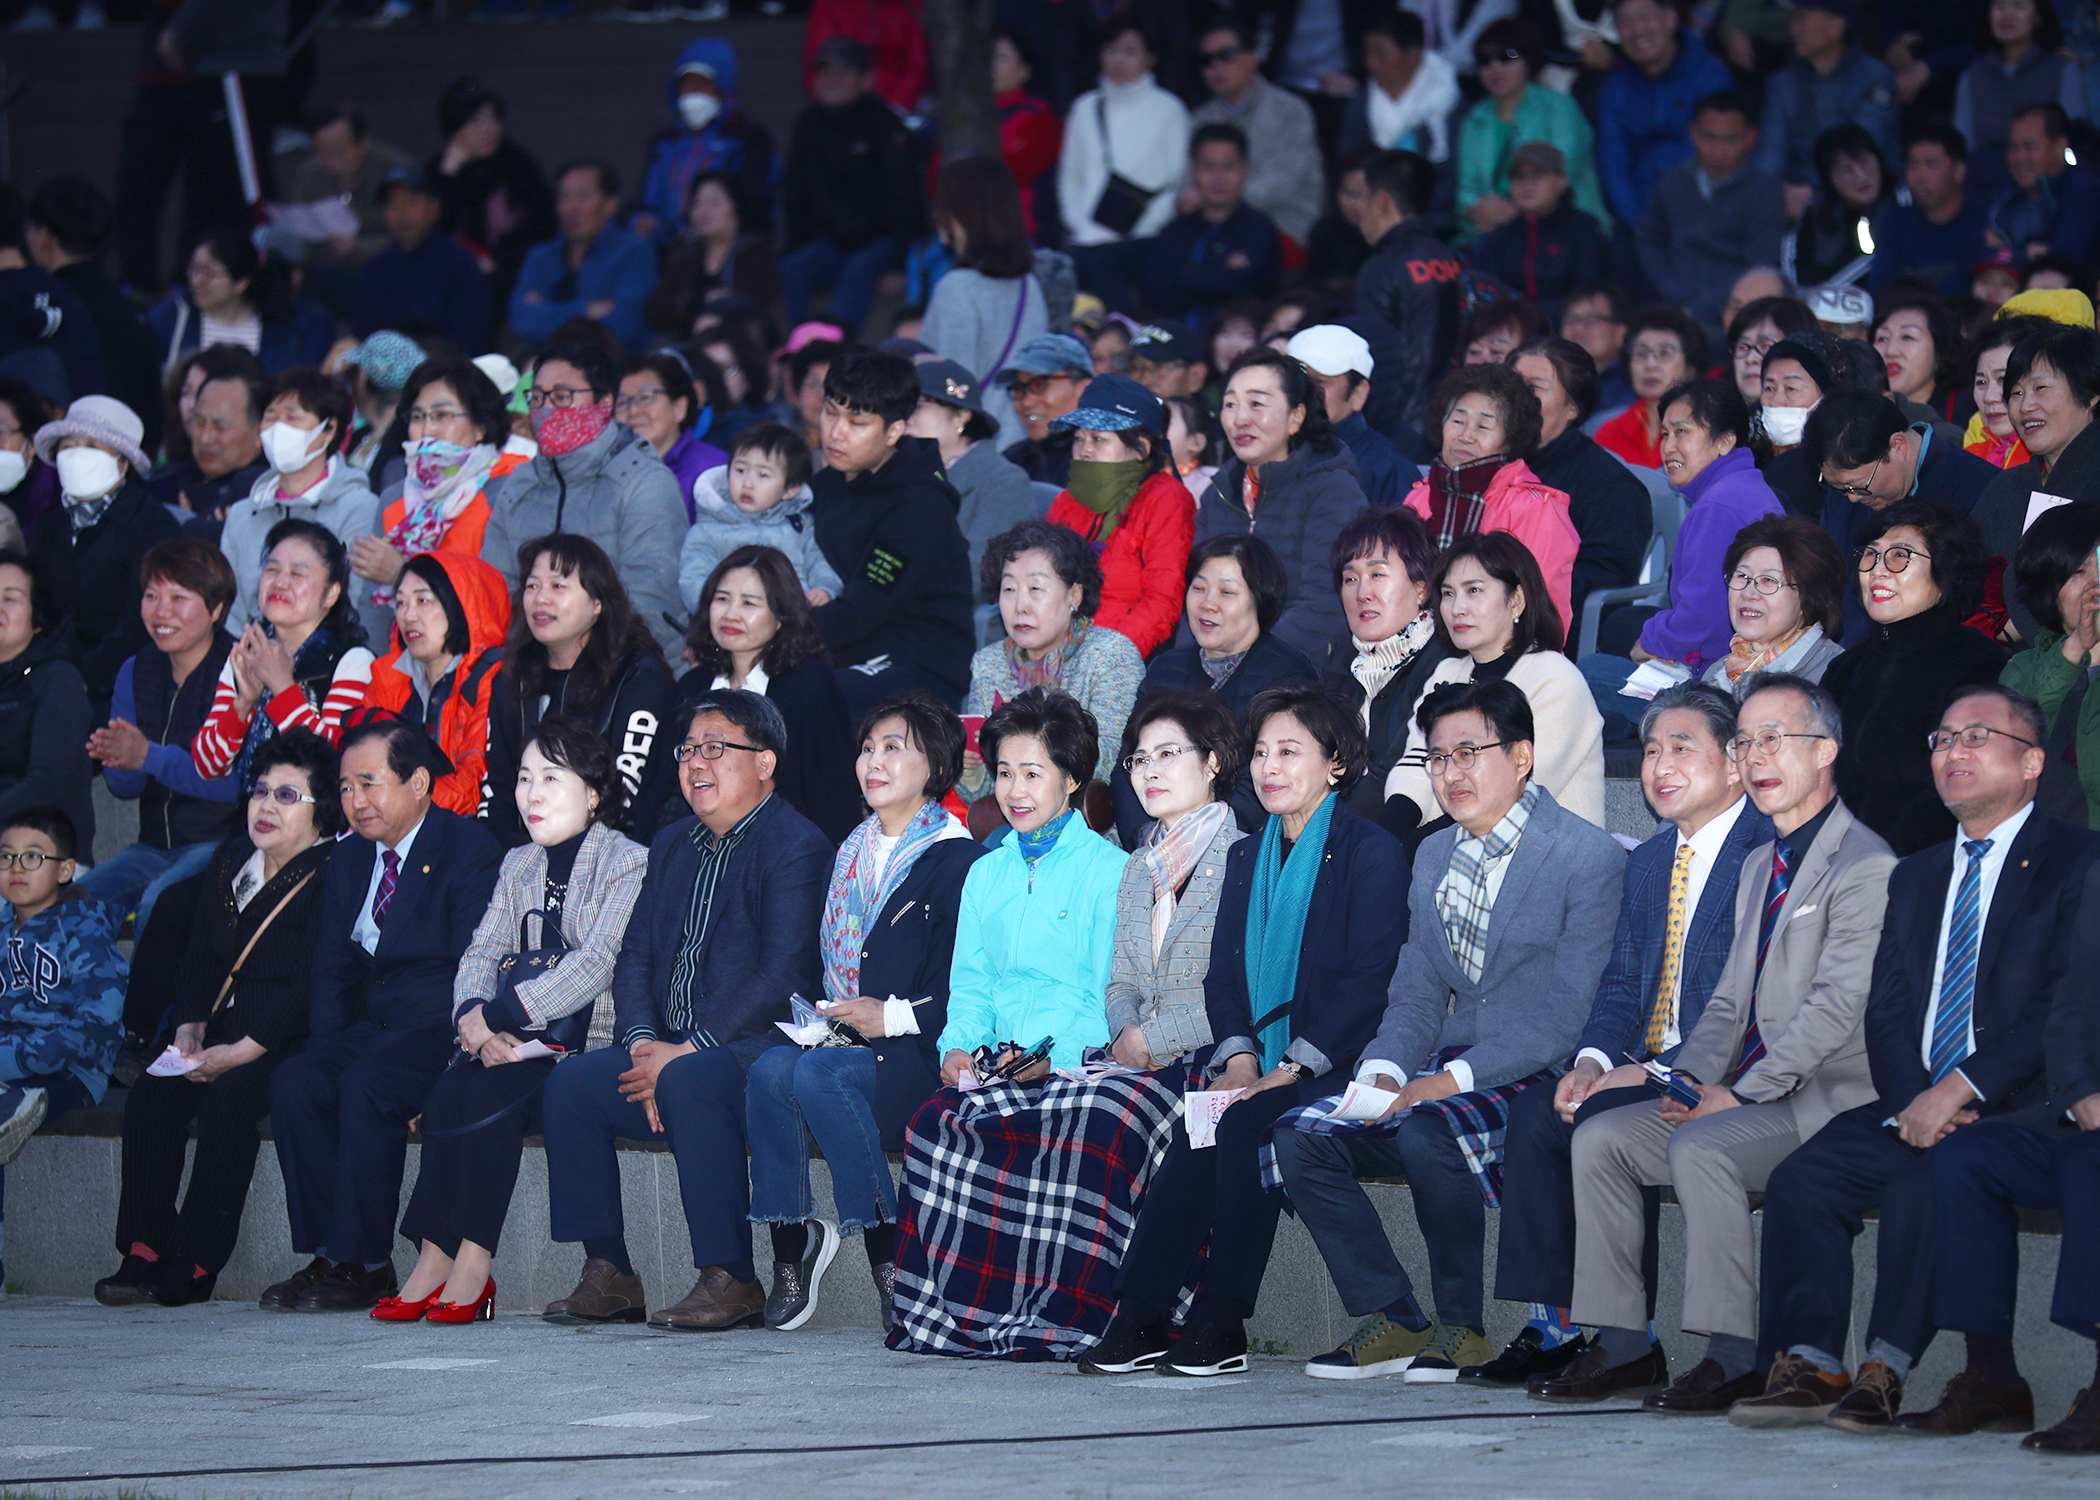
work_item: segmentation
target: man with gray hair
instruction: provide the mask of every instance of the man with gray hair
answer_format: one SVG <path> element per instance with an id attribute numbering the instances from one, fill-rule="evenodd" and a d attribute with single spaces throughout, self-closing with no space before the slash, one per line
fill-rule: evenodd
<path id="1" fill-rule="evenodd" d="M 1460 1372 L 1460 1381 L 1511 1386 L 1557 1372 L 1582 1354 L 1587 1342 L 1567 1316 L 1573 1294 L 1576 1230 L 1571 1148 L 1576 1126 L 1608 1110 L 1656 1099 L 1639 1064 L 1653 1057 L 1671 1063 L 1700 1017 L 1721 974 L 1733 939 L 1738 880 L 1749 852 L 1772 837 L 1772 821 L 1745 801 L 1740 774 L 1727 749 L 1737 732 L 1737 706 L 1731 694 L 1703 683 L 1685 683 L 1658 693 L 1641 719 L 1642 785 L 1649 804 L 1665 821 L 1627 860 L 1612 954 L 1599 982 L 1572 1066 L 1553 1090 L 1529 1090 L 1513 1103 L 1508 1122 L 1495 1294 L 1501 1300 L 1530 1304 L 1529 1321 L 1495 1361 Z M 1653 1209 L 1649 1210 L 1643 1273 L 1652 1306 L 1655 1282 Z"/>
<path id="2" fill-rule="evenodd" d="M 1767 673 L 1749 682 L 1729 751 L 1752 804 L 1773 821 L 1775 838 L 1753 850 L 1743 864 L 1734 911 L 1734 941 L 1720 979 L 1670 1066 L 1684 1093 L 1595 1115 L 1578 1125 L 1572 1145 L 1577 1239 L 1571 1315 L 1600 1330 L 1591 1348 L 1563 1372 L 1530 1386 L 1534 1396 L 1568 1402 L 1647 1392 L 1646 1410 L 1673 1414 L 1716 1414 L 1766 1389 L 1758 1369 L 1756 1255 L 1748 1193 L 1763 1191 L 1771 1172 L 1830 1119 L 1874 1097 L 1861 1025 L 1895 856 L 1884 841 L 1851 814 L 1834 791 L 1841 713 L 1828 689 L 1792 674 Z M 1683 1327 L 1708 1335 L 1707 1356 L 1666 1389 L 1668 1364 L 1649 1331 L 1650 1303 L 1644 1280 L 1644 1188 L 1673 1186 L 1687 1227 Z"/>
<path id="3" fill-rule="evenodd" d="M 675 756 L 680 791 L 694 814 L 658 833 L 612 979 L 615 1045 L 572 1059 L 550 1077 L 544 1100 L 552 1238 L 583 1243 L 587 1259 L 577 1288 L 545 1310 L 548 1321 L 569 1324 L 643 1321 L 647 1302 L 626 1247 L 615 1140 L 667 1137 L 675 1161 L 698 1281 L 684 1299 L 650 1318 L 651 1326 L 682 1331 L 727 1329 L 761 1322 L 766 1296 L 752 1264 L 743 1101 L 746 1072 L 759 1053 L 784 1041 L 775 1023 L 788 1019 L 790 994 L 817 994 L 822 981 L 817 934 L 834 851 L 821 833 L 774 791 L 787 731 L 779 710 L 764 695 L 716 688 L 696 701 Z"/>

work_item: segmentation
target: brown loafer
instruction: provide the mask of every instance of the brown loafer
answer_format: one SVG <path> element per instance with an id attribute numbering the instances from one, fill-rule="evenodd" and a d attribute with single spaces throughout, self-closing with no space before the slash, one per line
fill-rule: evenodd
<path id="1" fill-rule="evenodd" d="M 1824 1416 L 1825 1425 L 1860 1435 L 1879 1435 L 1892 1430 L 1901 1408 L 1903 1389 L 1901 1380 L 1879 1358 L 1862 1365 L 1850 1391 Z"/>
<path id="2" fill-rule="evenodd" d="M 1643 1400 L 1643 1410 L 1657 1414 L 1694 1416 L 1723 1415 L 1739 1400 L 1759 1395 L 1765 1388 L 1764 1377 L 1754 1372 L 1728 1380 L 1719 1361 L 1704 1358 L 1691 1370 L 1680 1376 L 1668 1389 L 1651 1394 Z"/>
<path id="3" fill-rule="evenodd" d="M 717 1331 L 763 1324 L 766 1292 L 758 1281 L 740 1282 L 719 1266 L 704 1267 L 691 1291 L 679 1302 L 648 1317 L 648 1327 L 677 1331 Z"/>
<path id="4" fill-rule="evenodd" d="M 2005 1388 L 1990 1384 L 1974 1371 L 1965 1369 L 1948 1382 L 1937 1405 L 1926 1411 L 1897 1416 L 1891 1430 L 1913 1436 L 1962 1436 L 1981 1431 L 1997 1433 L 2031 1433 L 2035 1424 L 2032 1390 L 2024 1379 L 2017 1387 Z"/>
<path id="5" fill-rule="evenodd" d="M 317 1256 L 304 1267 L 290 1277 L 266 1288 L 260 1296 L 259 1305 L 264 1310 L 288 1311 L 296 1309 L 301 1298 L 318 1285 L 331 1271 L 332 1265 L 326 1258 Z"/>
<path id="6" fill-rule="evenodd" d="M 1802 1356 L 1784 1352 L 1776 1358 L 1762 1394 L 1739 1401 L 1729 1410 L 1729 1420 L 1735 1425 L 1748 1428 L 1771 1428 L 1820 1425 L 1850 1389 L 1851 1382 L 1843 1372 L 1827 1373 Z"/>
<path id="7" fill-rule="evenodd" d="M 594 1257 L 587 1260 L 577 1285 L 567 1297 L 547 1304 L 542 1316 L 548 1322 L 566 1326 L 592 1324 L 643 1322 L 647 1316 L 645 1290 L 638 1276 L 623 1275 L 609 1260 Z"/>
<path id="8" fill-rule="evenodd" d="M 2066 1417 L 2052 1428 L 2032 1433 L 2021 1441 L 2021 1449 L 2029 1451 L 2069 1454 L 2100 1454 L 2100 1388 L 2088 1388 L 2078 1392 Z"/>
<path id="9" fill-rule="evenodd" d="M 1646 1395 L 1667 1386 L 1670 1380 L 1666 1357 L 1658 1341 L 1640 1358 L 1619 1366 L 1611 1366 L 1603 1346 L 1594 1342 L 1584 1354 L 1559 1373 L 1532 1379 L 1527 1385 L 1527 1394 L 1536 1399 L 1559 1402 L 1588 1402 L 1611 1396 Z"/>

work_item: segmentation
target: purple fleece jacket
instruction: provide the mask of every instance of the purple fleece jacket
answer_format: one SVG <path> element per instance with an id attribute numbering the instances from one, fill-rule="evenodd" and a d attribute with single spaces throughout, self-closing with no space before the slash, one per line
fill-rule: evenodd
<path id="1" fill-rule="evenodd" d="M 1759 472 L 1747 447 L 1737 447 L 1711 463 L 1681 490 L 1689 508 L 1678 535 L 1671 566 L 1670 604 L 1646 622 L 1640 637 L 1642 649 L 1657 658 L 1681 661 L 1698 673 L 1728 651 L 1732 637 L 1724 564 L 1727 551 L 1741 529 L 1759 518 L 1783 513 L 1783 504 Z"/>

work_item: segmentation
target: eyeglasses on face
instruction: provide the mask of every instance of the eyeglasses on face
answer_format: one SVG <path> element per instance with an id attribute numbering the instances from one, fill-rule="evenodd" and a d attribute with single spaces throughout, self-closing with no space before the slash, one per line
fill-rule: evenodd
<path id="1" fill-rule="evenodd" d="M 1073 376 L 1059 373 L 1055 374 L 1017 377 L 1010 381 L 1008 387 L 1010 396 L 1037 398 L 1045 394 L 1052 383 L 1061 380 L 1073 380 Z"/>
<path id="2" fill-rule="evenodd" d="M 732 749 L 760 754 L 759 747 L 719 740 L 711 740 L 697 743 L 691 742 L 680 743 L 673 751 L 674 761 L 684 764 L 696 755 L 708 761 L 720 760 L 725 752 Z"/>
<path id="3" fill-rule="evenodd" d="M 1783 732 L 1767 729 L 1754 734 L 1740 734 L 1728 743 L 1727 749 L 1731 760 L 1746 760 L 1754 748 L 1759 754 L 1769 757 L 1777 754 L 1786 739 L 1820 740 L 1830 738 L 1825 734 Z"/>
<path id="4" fill-rule="evenodd" d="M 595 404 L 596 392 L 587 389 L 583 390 L 565 386 L 551 388 L 534 387 L 529 391 L 527 399 L 529 407 L 536 409 L 552 406 L 558 409 L 570 408 L 581 398 L 587 404 Z"/>
<path id="5" fill-rule="evenodd" d="M 1232 45 L 1201 54 L 1200 59 L 1202 66 L 1209 67 L 1217 64 L 1228 63 L 1238 60 L 1244 53 L 1245 49 Z"/>
<path id="6" fill-rule="evenodd" d="M 1745 340 L 1732 345 L 1732 354 L 1738 361 L 1761 360 L 1777 340 Z"/>
<path id="7" fill-rule="evenodd" d="M 1164 773 L 1170 769 L 1180 757 L 1193 752 L 1195 747 L 1187 745 L 1169 743 L 1158 746 L 1153 752 L 1138 751 L 1124 758 L 1122 762 L 1124 769 L 1134 775 L 1139 775 L 1155 767 Z"/>
<path id="8" fill-rule="evenodd" d="M 59 856 L 46 854 L 40 851 L 33 850 L 20 852 L 0 850 L 0 869 L 10 869 L 18 866 L 25 872 L 32 873 L 38 870 L 48 861 L 58 860 Z"/>
<path id="9" fill-rule="evenodd" d="M 623 413 L 650 404 L 667 394 L 660 388 L 645 388 L 619 396 L 614 403 L 615 413 Z"/>
<path id="10" fill-rule="evenodd" d="M 1826 480 L 1829 487 L 1838 493 L 1850 497 L 1869 497 L 1872 493 L 1872 486 L 1885 459 L 1877 459 L 1864 483 L 1856 484 L 1841 484 Z M 1900 567 L 1892 570 L 1900 572 Z"/>
<path id="11" fill-rule="evenodd" d="M 1987 725 L 1973 724 L 1958 730 L 1935 730 L 1927 735 L 1928 748 L 1934 753 L 1944 752 L 1957 745 L 1970 750 L 1981 750 L 1993 735 L 1999 735 L 2031 748 L 2036 748 L 2036 742 Z"/>
<path id="12" fill-rule="evenodd" d="M 1504 747 L 1506 743 L 1497 741 L 1479 745 L 1462 745 L 1447 752 L 1431 752 L 1426 759 L 1427 770 L 1433 779 L 1445 775 L 1452 767 L 1461 772 L 1471 771 L 1478 763 L 1482 752 L 1489 749 Z"/>
<path id="13" fill-rule="evenodd" d="M 1879 565 L 1892 574 L 1902 574 L 1914 558 L 1930 561 L 1931 555 L 1909 546 L 1899 544 L 1885 548 L 1869 546 L 1858 549 L 1854 554 L 1858 572 L 1869 573 Z"/>
<path id="14" fill-rule="evenodd" d="M 1501 50 L 1481 53 L 1476 56 L 1476 66 L 1487 66 L 1498 63 L 1512 63 L 1525 61 L 1523 53 L 1515 48 L 1506 47 Z"/>
<path id="15" fill-rule="evenodd" d="M 290 784 L 281 784 L 274 787 L 258 779 L 249 785 L 246 792 L 250 801 L 268 798 L 285 807 L 291 807 L 303 803 L 316 803 L 318 799 Z"/>
<path id="16" fill-rule="evenodd" d="M 405 417 L 410 424 L 427 424 L 446 423 L 463 418 L 467 414 L 462 410 L 455 407 L 442 406 L 433 408 L 411 407 Z"/>
<path id="17" fill-rule="evenodd" d="M 1752 591 L 1767 598 L 1773 596 L 1782 589 L 1796 587 L 1785 579 L 1768 574 L 1754 575 L 1739 567 L 1727 580 L 1727 587 L 1734 592 Z"/>
<path id="18" fill-rule="evenodd" d="M 1683 359 L 1682 345 L 1675 343 L 1664 345 L 1637 343 L 1632 348 L 1630 355 L 1631 361 L 1657 363 Z"/>

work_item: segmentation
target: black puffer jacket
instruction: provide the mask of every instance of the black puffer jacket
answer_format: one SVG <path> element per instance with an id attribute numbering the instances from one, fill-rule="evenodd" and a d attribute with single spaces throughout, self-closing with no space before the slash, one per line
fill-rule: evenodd
<path id="1" fill-rule="evenodd" d="M 83 867 L 92 862 L 94 818 L 91 790 L 93 763 L 83 750 L 91 725 L 87 693 L 78 669 L 63 654 L 60 642 L 50 632 L 34 637 L 21 654 L 0 665 L 0 818 L 32 805 L 56 806 L 65 811 L 75 826 L 77 854 Z"/>
<path id="2" fill-rule="evenodd" d="M 1272 633 L 1313 661 L 1324 657 L 1328 642 L 1343 628 L 1342 609 L 1332 582 L 1330 551 L 1341 528 L 1367 506 L 1353 454 L 1337 440 L 1334 452 L 1320 453 L 1308 445 L 1260 469 L 1260 493 L 1251 517 L 1243 501 L 1245 464 L 1231 458 L 1218 470 L 1199 507 L 1195 532 L 1197 543 L 1227 533 L 1256 534 L 1279 553 L 1289 579 L 1284 610 Z"/>
<path id="3" fill-rule="evenodd" d="M 1400 361 L 1390 370 L 1382 357 L 1374 368 L 1373 385 L 1397 388 L 1401 423 L 1417 432 L 1424 428 L 1430 394 L 1450 363 L 1462 320 L 1462 280 L 1466 267 L 1463 259 L 1433 233 L 1425 220 L 1416 217 L 1393 227 L 1380 241 L 1358 275 L 1355 293 L 1356 312 L 1378 316 L 1399 335 Z"/>

